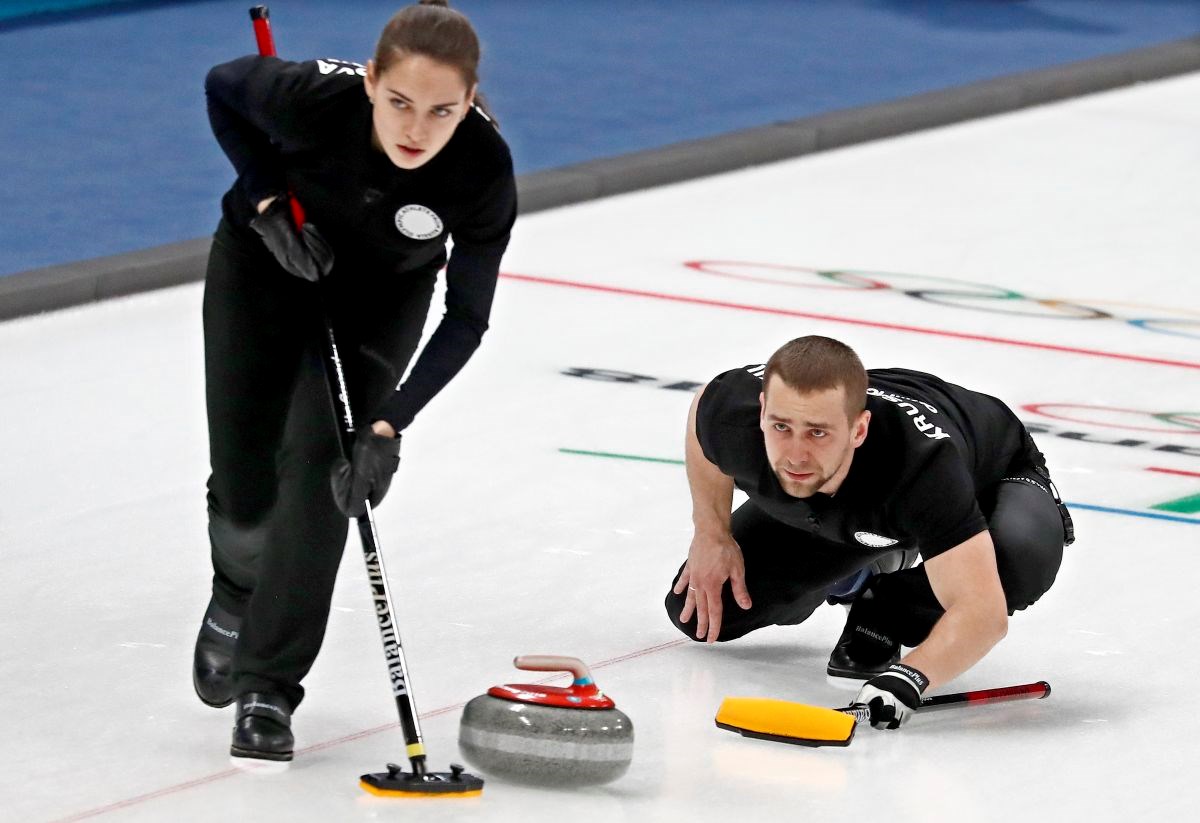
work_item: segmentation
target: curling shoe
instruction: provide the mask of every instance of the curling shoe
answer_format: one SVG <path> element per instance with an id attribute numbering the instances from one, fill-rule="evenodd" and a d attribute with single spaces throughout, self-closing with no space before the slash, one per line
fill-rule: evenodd
<path id="1" fill-rule="evenodd" d="M 290 761 L 293 757 L 294 738 L 290 728 L 291 710 L 282 696 L 269 693 L 251 692 L 238 696 L 236 720 L 233 732 L 230 754 L 234 757 L 251 758 L 276 761 Z"/>
<path id="2" fill-rule="evenodd" d="M 232 670 L 232 661 L 240 631 L 242 619 L 226 612 L 217 605 L 215 599 L 211 599 L 195 644 L 193 667 L 193 682 L 195 690 L 201 701 L 210 707 L 221 708 L 229 705 L 234 701 Z"/>
<path id="3" fill-rule="evenodd" d="M 887 670 L 890 665 L 899 661 L 901 652 L 900 644 L 882 624 L 874 596 L 869 588 L 859 595 L 850 608 L 844 629 L 833 650 L 827 665 L 827 674 L 833 677 L 867 680 Z"/>

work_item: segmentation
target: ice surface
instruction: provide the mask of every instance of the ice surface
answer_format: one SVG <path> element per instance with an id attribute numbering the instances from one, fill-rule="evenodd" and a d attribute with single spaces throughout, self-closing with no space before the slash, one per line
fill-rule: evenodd
<path id="1" fill-rule="evenodd" d="M 637 729 L 633 769 L 612 785 L 569 792 L 490 781 L 481 799 L 414 805 L 365 795 L 356 778 L 404 757 L 355 536 L 347 547 L 325 646 L 295 721 L 298 757 L 284 774 L 252 775 L 228 767 L 230 711 L 204 708 L 190 690 L 189 661 L 210 578 L 204 520 L 206 459 L 198 285 L 1 324 L 0 545 L 3 556 L 0 815 L 4 820 L 602 820 L 857 819 L 985 821 L 1182 819 L 1200 797 L 1190 773 L 1200 764 L 1194 712 L 1180 701 L 1200 678 L 1193 633 L 1200 618 L 1193 573 L 1200 515 L 1177 512 L 1184 522 L 1134 516 L 1200 491 L 1199 358 L 1200 76 L 1191 76 L 529 217 L 518 223 L 498 301 L 483 350 L 407 432 L 402 468 L 378 521 L 433 769 L 455 760 L 460 706 L 495 683 L 520 681 L 509 660 L 518 653 L 582 656 Z M 898 734 L 861 729 L 850 748 L 813 750 L 739 738 L 712 725 L 721 697 L 742 693 L 839 706 L 848 696 L 826 684 L 824 663 L 844 613 L 825 607 L 803 626 L 768 630 L 717 648 L 687 642 L 667 623 L 660 601 L 690 539 L 688 494 L 680 465 L 560 451 L 564 449 L 679 460 L 689 392 L 672 384 L 700 382 L 729 367 L 761 361 L 782 341 L 812 332 L 846 339 L 869 365 L 915 367 L 1005 398 L 1011 405 L 1060 404 L 1022 417 L 1088 439 L 1038 438 L 1067 500 L 1130 512 L 1076 511 L 1078 536 L 1053 590 L 1012 622 L 1009 636 L 953 690 L 1050 680 L 1050 699 L 919 716 Z M 735 261 L 738 280 L 683 265 L 696 260 Z M 1064 302 L 1105 310 L 1124 319 L 1070 319 Z M 642 375 L 629 383 L 564 374 L 590 368 Z M 880 274 L 826 276 L 759 265 Z M 1171 335 L 1127 323 L 1151 317 Z"/>

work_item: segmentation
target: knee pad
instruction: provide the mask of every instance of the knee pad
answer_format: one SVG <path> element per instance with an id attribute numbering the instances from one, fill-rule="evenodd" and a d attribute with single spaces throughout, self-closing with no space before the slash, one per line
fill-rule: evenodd
<path id="1" fill-rule="evenodd" d="M 873 575 L 882 575 L 914 567 L 919 556 L 919 552 L 916 548 L 892 551 L 876 559 L 868 567 Z"/>
<path id="2" fill-rule="evenodd" d="M 1013 477 L 1002 482 L 997 492 L 997 501 L 989 520 L 989 528 L 995 548 L 998 570 L 1010 613 L 1026 608 L 1038 599 L 1053 583 L 1062 561 L 1066 524 L 1062 518 L 1063 507 L 1045 485 L 1022 478 Z"/>

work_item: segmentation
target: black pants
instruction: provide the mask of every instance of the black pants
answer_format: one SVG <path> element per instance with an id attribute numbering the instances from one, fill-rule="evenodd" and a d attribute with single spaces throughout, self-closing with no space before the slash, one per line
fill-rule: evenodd
<path id="1" fill-rule="evenodd" d="M 732 532 L 744 555 L 747 588 L 754 606 L 744 611 L 732 598 L 728 583 L 723 592 L 723 617 L 718 641 L 735 639 L 763 626 L 799 624 L 809 617 L 824 600 L 830 585 L 877 561 L 897 569 L 896 553 L 878 549 L 869 555 L 858 547 L 829 542 L 770 518 L 750 501 L 733 512 Z M 1031 483 L 1012 480 L 1001 482 L 979 500 L 995 547 L 1000 578 L 1010 614 L 1031 605 L 1052 585 L 1062 560 L 1065 527 L 1056 502 L 1048 491 Z M 944 611 L 934 594 L 922 565 L 877 576 L 870 586 L 895 635 L 904 645 L 915 646 L 924 640 Z M 664 603 L 670 619 L 682 631 L 695 640 L 696 616 L 685 623 L 678 621 L 686 596 L 673 594 L 678 572 Z M 1030 470 L 1020 476 L 1044 484 L 1048 481 Z"/>
<path id="2" fill-rule="evenodd" d="M 266 691 L 282 694 L 295 707 L 304 696 L 300 682 L 310 669 L 323 640 L 335 577 L 346 540 L 349 520 L 336 509 L 330 485 L 330 465 L 340 453 L 339 432 L 322 360 L 322 310 L 331 316 L 359 428 L 396 387 L 418 344 L 433 292 L 437 270 L 373 279 L 371 275 L 336 268 L 328 283 L 319 287 L 283 272 L 255 236 L 244 236 L 222 221 L 215 235 L 209 260 L 203 306 L 207 403 L 211 469 L 208 485 L 209 530 L 214 571 L 213 594 L 220 606 L 244 620 L 234 660 L 235 692 Z"/>

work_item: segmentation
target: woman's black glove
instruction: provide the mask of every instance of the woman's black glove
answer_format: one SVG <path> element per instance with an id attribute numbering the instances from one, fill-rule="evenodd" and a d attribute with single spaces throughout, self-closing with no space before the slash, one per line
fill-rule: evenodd
<path id="1" fill-rule="evenodd" d="M 334 259 L 333 251 L 312 223 L 305 222 L 298 233 L 295 229 L 290 216 L 289 197 L 279 196 L 274 199 L 261 214 L 251 220 L 250 225 L 262 238 L 265 245 L 284 269 L 291 274 L 311 282 L 317 282 L 332 270 Z"/>
<path id="2" fill-rule="evenodd" d="M 386 494 L 399 463 L 400 437 L 385 437 L 368 429 L 359 432 L 355 441 L 350 461 L 343 458 L 336 459 L 331 472 L 331 484 L 336 505 L 348 517 L 356 518 L 366 513 L 366 500 L 374 507 L 378 505 Z"/>

